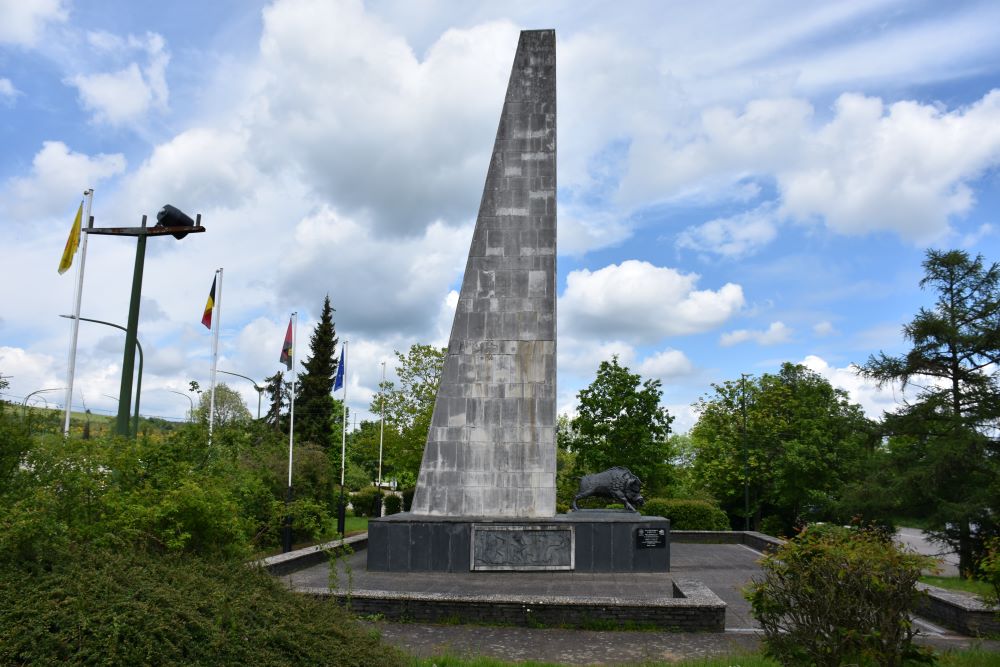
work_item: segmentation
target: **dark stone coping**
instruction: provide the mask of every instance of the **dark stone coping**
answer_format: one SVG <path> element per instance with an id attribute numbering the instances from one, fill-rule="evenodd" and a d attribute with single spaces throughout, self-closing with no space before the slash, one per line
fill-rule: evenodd
<path id="1" fill-rule="evenodd" d="M 262 567 L 274 575 L 283 575 L 321 563 L 328 560 L 330 551 L 335 553 L 347 546 L 354 551 L 359 551 L 367 548 L 368 540 L 368 534 L 364 533 L 340 540 L 336 540 L 280 554 L 252 562 L 251 565 Z"/>
<path id="2" fill-rule="evenodd" d="M 727 544 L 742 544 L 763 553 L 771 553 L 786 542 L 785 540 L 754 531 L 695 531 L 671 530 L 671 540 L 678 543 Z"/>
<path id="3" fill-rule="evenodd" d="M 927 592 L 927 596 L 923 597 L 918 606 L 918 615 L 960 633 L 972 636 L 1000 635 L 1000 620 L 998 620 L 998 608 L 987 604 L 975 596 L 924 584 L 919 582 L 916 588 Z"/>
<path id="4" fill-rule="evenodd" d="M 544 524 L 586 522 L 642 523 L 652 520 L 663 520 L 663 517 L 649 516 L 623 510 L 582 510 L 548 517 L 446 516 L 416 514 L 408 512 L 399 513 L 379 518 L 378 521 L 390 523 L 419 521 L 425 523 L 470 523 L 527 524 L 535 523 Z"/>
<path id="5" fill-rule="evenodd" d="M 296 592 L 322 598 L 332 598 L 349 607 L 356 614 L 380 614 L 390 620 L 439 621 L 454 619 L 475 619 L 476 623 L 497 623 L 530 626 L 540 623 L 552 625 L 586 625 L 595 621 L 623 625 L 630 623 L 645 624 L 672 631 L 693 631 L 724 632 L 726 603 L 706 586 L 695 580 L 680 579 L 673 581 L 673 597 L 643 598 L 596 596 L 549 596 L 453 594 L 312 588 L 295 588 Z"/>

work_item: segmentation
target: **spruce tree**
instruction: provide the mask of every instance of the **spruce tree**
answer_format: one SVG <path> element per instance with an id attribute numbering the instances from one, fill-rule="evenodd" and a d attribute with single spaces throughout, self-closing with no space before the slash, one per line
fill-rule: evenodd
<path id="1" fill-rule="evenodd" d="M 302 364 L 304 370 L 299 376 L 296 392 L 295 415 L 295 431 L 301 442 L 312 442 L 327 450 L 333 445 L 333 432 L 334 400 L 331 393 L 339 359 L 337 347 L 338 342 L 332 317 L 333 311 L 328 294 L 324 300 L 321 316 L 310 338 L 309 356 Z"/>

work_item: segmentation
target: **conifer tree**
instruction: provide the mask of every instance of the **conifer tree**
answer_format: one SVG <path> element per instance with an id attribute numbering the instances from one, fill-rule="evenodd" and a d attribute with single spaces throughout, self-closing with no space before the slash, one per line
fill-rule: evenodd
<path id="1" fill-rule="evenodd" d="M 333 445 L 333 434 L 334 400 L 331 393 L 339 359 L 337 352 L 338 341 L 332 317 L 333 311 L 328 294 L 324 300 L 321 316 L 310 338 L 309 356 L 302 364 L 304 370 L 299 376 L 296 392 L 295 415 L 295 431 L 302 442 L 312 442 L 327 450 Z"/>

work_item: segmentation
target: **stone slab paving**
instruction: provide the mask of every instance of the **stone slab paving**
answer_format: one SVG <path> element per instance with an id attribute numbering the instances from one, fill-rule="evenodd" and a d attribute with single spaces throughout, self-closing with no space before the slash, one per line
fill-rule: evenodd
<path id="1" fill-rule="evenodd" d="M 559 572 L 495 573 L 365 572 L 365 551 L 358 552 L 342 562 L 339 575 L 341 586 L 348 580 L 344 565 L 351 569 L 352 588 L 416 592 L 647 597 L 669 595 L 671 578 L 697 579 L 708 586 L 727 603 L 726 633 L 685 633 L 650 631 L 602 631 L 416 623 L 372 622 L 368 624 L 379 631 L 386 642 L 420 658 L 447 654 L 459 656 L 485 656 L 512 662 L 529 660 L 569 665 L 625 665 L 651 661 L 674 662 L 691 658 L 712 657 L 757 650 L 760 646 L 759 631 L 740 590 L 760 571 L 756 564 L 762 554 L 742 545 L 673 543 L 670 574 L 604 574 Z M 943 650 L 973 647 L 1000 652 L 1000 642 L 975 640 L 932 628 L 923 629 L 919 642 Z M 328 587 L 329 564 L 323 563 L 280 578 L 293 587 Z"/>
<path id="2" fill-rule="evenodd" d="M 451 594 L 494 594 L 632 598 L 645 599 L 672 596 L 672 578 L 694 579 L 702 582 L 727 603 L 726 628 L 754 628 L 756 624 L 751 617 L 749 605 L 742 597 L 740 591 L 758 569 L 755 563 L 762 555 L 742 545 L 694 544 L 671 544 L 671 573 L 503 572 L 438 573 L 434 572 L 366 572 L 365 567 L 365 553 L 361 551 L 350 556 L 341 567 L 340 586 L 346 585 L 348 574 L 343 569 L 345 565 L 351 569 L 352 589 Z M 323 563 L 282 577 L 294 588 L 320 588 L 329 586 L 329 563 Z"/>

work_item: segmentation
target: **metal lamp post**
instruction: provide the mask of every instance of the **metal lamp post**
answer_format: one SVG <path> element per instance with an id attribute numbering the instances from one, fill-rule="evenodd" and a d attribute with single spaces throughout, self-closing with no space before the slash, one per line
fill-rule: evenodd
<path id="1" fill-rule="evenodd" d="M 257 419 L 260 420 L 261 406 L 261 397 L 265 389 L 257 384 L 253 379 L 244 375 L 232 372 L 221 370 L 217 370 L 217 372 L 242 378 L 251 382 L 258 395 L 258 402 Z"/>
<path id="2" fill-rule="evenodd" d="M 136 337 L 135 343 L 139 358 L 138 370 L 137 374 L 134 413 L 134 430 L 133 435 L 137 438 L 139 425 L 139 411 L 144 360 L 143 348 Z M 106 325 L 124 331 L 128 334 L 126 327 L 109 322 L 83 317 L 79 317 L 79 321 L 84 321 Z M 61 317 L 69 319 L 77 319 L 70 315 L 59 315 Z M 121 405 L 120 396 L 119 398 L 119 406 Z"/>
<path id="3" fill-rule="evenodd" d="M 189 421 L 194 421 L 194 412 L 193 399 L 187 394 L 179 391 L 167 389 L 166 391 L 180 395 L 188 399 L 190 404 Z"/>
<path id="4" fill-rule="evenodd" d="M 205 228 L 200 225 L 201 217 L 199 213 L 195 221 L 173 206 L 167 205 L 157 215 L 157 224 L 152 227 L 146 227 L 147 217 L 143 215 L 140 227 L 112 228 L 97 228 L 89 227 L 83 230 L 89 234 L 96 234 L 137 237 L 137 245 L 126 334 L 118 412 L 116 422 L 116 432 L 126 437 L 129 433 L 129 407 L 131 403 L 134 363 L 137 341 L 137 333 L 146 241 L 149 236 L 173 235 L 178 240 L 190 233 L 204 232 Z"/>

